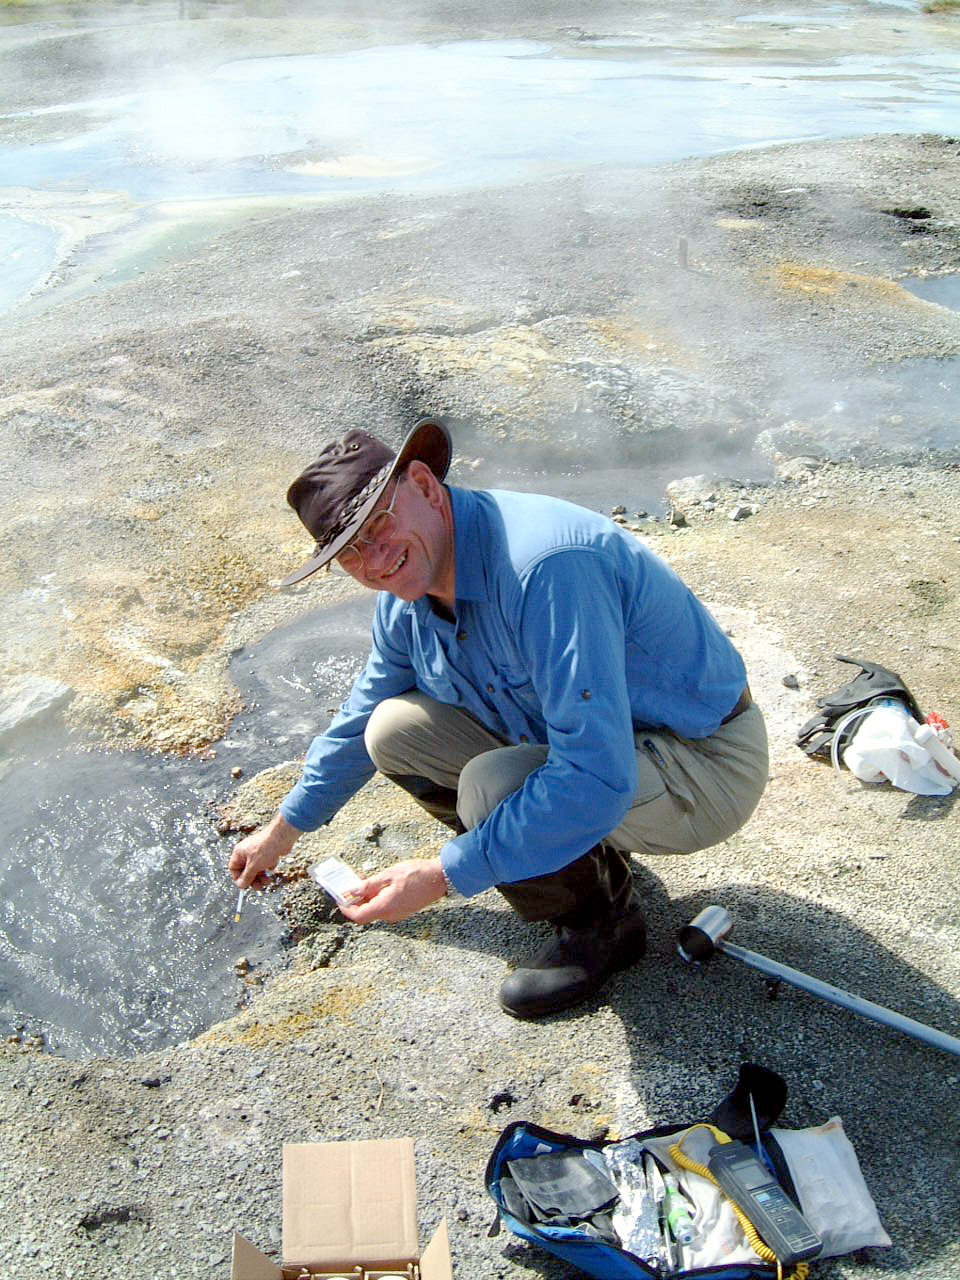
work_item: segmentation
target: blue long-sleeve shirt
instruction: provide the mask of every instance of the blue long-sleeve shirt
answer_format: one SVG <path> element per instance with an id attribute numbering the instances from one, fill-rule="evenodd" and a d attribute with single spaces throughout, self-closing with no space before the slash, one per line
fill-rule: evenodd
<path id="1" fill-rule="evenodd" d="M 691 740 L 710 736 L 735 704 L 747 681 L 742 660 L 709 612 L 664 562 L 607 518 L 555 498 L 501 491 L 469 491 L 450 487 L 455 541 L 455 621 L 437 615 L 426 597 L 409 604 L 383 591 L 378 597 L 370 658 L 329 728 L 311 743 L 301 778 L 281 804 L 282 816 L 304 832 L 324 824 L 375 773 L 362 739 L 370 714 L 381 700 L 416 689 L 441 702 L 463 708 L 506 744 L 539 743 L 549 747 L 547 761 L 475 828 L 447 842 L 440 854 L 454 887 L 469 896 L 497 884 L 546 874 L 570 863 L 616 828 L 632 803 L 637 783 L 634 731 L 641 728 L 665 728 Z"/>

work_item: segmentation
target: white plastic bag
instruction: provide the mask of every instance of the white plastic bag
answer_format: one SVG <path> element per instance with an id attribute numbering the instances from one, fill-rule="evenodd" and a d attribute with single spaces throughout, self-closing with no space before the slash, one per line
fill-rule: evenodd
<path id="1" fill-rule="evenodd" d="M 888 781 L 900 789 L 923 795 L 948 795 L 956 784 L 936 763 L 928 746 L 917 741 L 914 736 L 917 725 L 901 702 L 892 700 L 869 711 L 842 754 L 843 762 L 857 778 L 870 783 Z"/>
<path id="2" fill-rule="evenodd" d="M 867 1246 L 891 1247 L 891 1239 L 881 1224 L 876 1207 L 863 1178 L 855 1151 L 844 1131 L 841 1119 L 835 1116 L 822 1125 L 801 1130 L 771 1129 L 787 1163 L 800 1203 L 804 1218 L 823 1240 L 823 1248 L 818 1258 L 839 1256 Z"/>

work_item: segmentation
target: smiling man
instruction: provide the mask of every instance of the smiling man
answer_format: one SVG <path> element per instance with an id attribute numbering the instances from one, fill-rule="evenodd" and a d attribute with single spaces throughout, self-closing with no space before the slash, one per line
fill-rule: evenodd
<path id="1" fill-rule="evenodd" d="M 326 823 L 378 768 L 456 832 L 435 858 L 404 860 L 368 878 L 342 914 L 357 923 L 401 921 L 445 896 L 472 896 L 495 886 L 522 918 L 554 925 L 552 938 L 500 986 L 500 1005 L 514 1017 L 536 1017 L 581 1003 L 646 952 L 645 925 L 627 854 L 693 852 L 728 838 L 753 813 L 767 778 L 767 740 L 762 715 L 751 699 L 742 660 L 710 614 L 668 567 L 628 533 L 595 512 L 549 497 L 500 491 L 470 491 L 444 484 L 452 446 L 443 424 L 425 419 L 414 428 L 397 454 L 361 430 L 333 443 L 293 482 L 287 498 L 317 543 L 313 556 L 283 582 L 288 586 L 332 562 L 378 594 L 369 661 L 329 728 L 312 742 L 300 779 L 269 824 L 236 844 L 229 867 L 238 887 L 263 887 L 268 872 L 303 833 Z"/>

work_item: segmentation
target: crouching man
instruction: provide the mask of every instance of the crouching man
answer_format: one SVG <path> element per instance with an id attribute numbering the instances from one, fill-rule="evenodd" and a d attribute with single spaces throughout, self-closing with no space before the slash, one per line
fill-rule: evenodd
<path id="1" fill-rule="evenodd" d="M 494 886 L 525 920 L 552 923 L 551 941 L 505 979 L 498 998 L 506 1013 L 529 1019 L 573 1006 L 596 993 L 613 973 L 636 963 L 646 951 L 645 925 L 627 854 L 691 853 L 725 840 L 747 820 L 761 797 L 769 769 L 765 725 L 749 693 L 742 659 L 704 606 L 660 559 L 606 517 L 550 497 L 503 491 L 471 491 L 444 484 L 452 444 L 442 423 L 424 419 L 396 453 L 359 429 L 330 444 L 292 484 L 287 497 L 317 544 L 312 557 L 284 581 L 287 586 L 332 563 L 378 594 L 369 660 L 332 723 L 309 747 L 303 774 L 270 823 L 235 845 L 229 869 L 239 888 L 257 887 L 302 833 L 324 825 L 378 768 L 455 832 L 435 858 L 404 860 L 369 877 L 343 914 L 356 923 L 401 921 L 447 895 L 473 896 Z"/>

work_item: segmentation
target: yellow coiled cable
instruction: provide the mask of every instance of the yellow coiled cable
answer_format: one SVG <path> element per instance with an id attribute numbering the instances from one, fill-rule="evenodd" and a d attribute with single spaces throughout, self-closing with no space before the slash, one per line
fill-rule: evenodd
<path id="1" fill-rule="evenodd" d="M 669 1147 L 669 1154 L 678 1166 L 703 1177 L 717 1187 L 717 1182 L 707 1167 L 693 1160 L 682 1152 L 682 1143 L 687 1136 L 696 1129 L 706 1129 L 711 1133 L 719 1144 L 729 1143 L 731 1138 L 713 1125 L 704 1122 L 693 1125 L 682 1134 L 678 1141 Z M 763 1261 L 776 1264 L 778 1280 L 783 1280 L 782 1264 L 774 1252 L 762 1239 L 747 1215 L 731 1200 L 730 1205 L 742 1228 L 749 1244 Z M 787 1280 L 807 1280 L 810 1266 L 805 1262 L 798 1262 Z"/>

